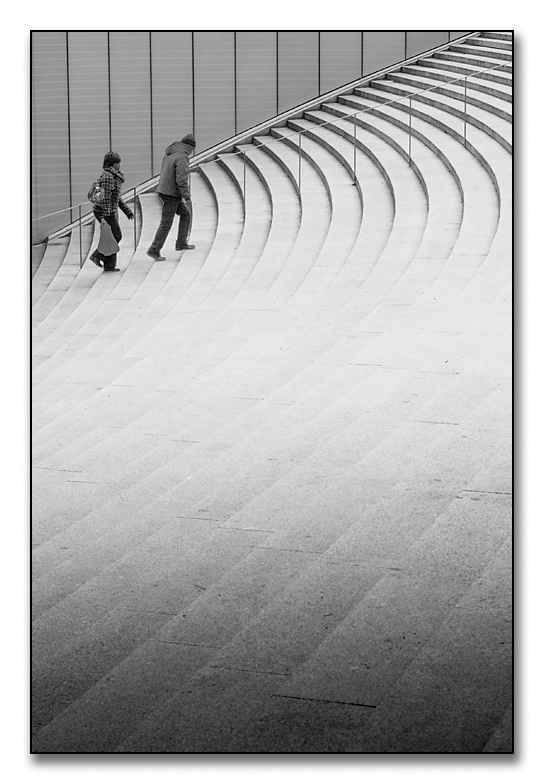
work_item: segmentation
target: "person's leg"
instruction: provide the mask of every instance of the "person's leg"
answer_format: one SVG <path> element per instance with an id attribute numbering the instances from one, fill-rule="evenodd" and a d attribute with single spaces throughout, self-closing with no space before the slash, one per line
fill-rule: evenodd
<path id="1" fill-rule="evenodd" d="M 192 209 L 190 205 L 182 201 L 180 201 L 176 211 L 179 216 L 179 220 L 176 245 L 183 245 L 187 244 L 192 218 Z"/>
<path id="2" fill-rule="evenodd" d="M 104 256 L 96 248 L 95 251 L 91 254 L 90 259 L 95 265 L 101 267 L 104 260 Z M 93 214 L 96 220 L 100 224 L 101 222 L 101 212 L 93 209 Z"/>
<path id="3" fill-rule="evenodd" d="M 177 197 L 159 194 L 162 202 L 162 212 L 161 221 L 158 227 L 153 241 L 149 247 L 148 252 L 155 254 L 159 254 L 167 238 L 173 223 L 177 207 L 180 201 Z"/>
<path id="4" fill-rule="evenodd" d="M 122 233 L 116 215 L 109 216 L 105 216 L 105 219 L 111 228 L 114 239 L 118 242 L 119 244 L 122 238 Z M 110 271 L 116 268 L 117 254 L 115 253 L 108 256 L 104 257 L 104 271 Z"/>
<path id="5" fill-rule="evenodd" d="M 180 216 L 176 244 L 176 250 L 192 249 L 196 246 L 188 244 L 188 238 L 192 223 L 192 202 L 185 203 L 181 202 L 176 213 Z"/>

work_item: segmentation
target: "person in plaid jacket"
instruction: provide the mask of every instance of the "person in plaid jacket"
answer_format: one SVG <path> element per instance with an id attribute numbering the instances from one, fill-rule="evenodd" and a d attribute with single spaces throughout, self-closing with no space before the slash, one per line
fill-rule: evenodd
<path id="1" fill-rule="evenodd" d="M 125 179 L 124 174 L 120 171 L 121 157 L 116 153 L 111 151 L 105 154 L 103 165 L 103 170 L 98 181 L 104 192 L 104 196 L 100 204 L 93 207 L 93 214 L 100 224 L 103 217 L 110 226 L 115 240 L 119 243 L 122 238 L 122 233 L 118 221 L 118 208 L 120 208 L 130 220 L 134 219 L 134 214 L 121 198 L 121 187 Z M 91 261 L 98 266 L 103 266 L 104 272 L 119 271 L 116 265 L 117 254 L 105 255 L 96 250 L 90 256 Z"/>

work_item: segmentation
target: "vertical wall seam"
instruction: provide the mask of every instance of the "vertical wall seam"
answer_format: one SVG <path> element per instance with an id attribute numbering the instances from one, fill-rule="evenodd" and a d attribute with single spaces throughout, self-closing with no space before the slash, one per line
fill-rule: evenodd
<path id="1" fill-rule="evenodd" d="M 151 162 L 151 177 L 154 177 L 154 138 L 153 105 L 153 81 L 152 58 L 152 32 L 149 30 L 149 69 L 150 91 L 150 134 L 151 156 L 150 160 Z"/>
<path id="2" fill-rule="evenodd" d="M 72 208 L 73 200 L 72 177 L 72 161 L 71 138 L 70 96 L 70 79 L 69 56 L 69 34 L 67 30 L 65 35 L 66 53 L 66 81 L 67 87 L 66 91 L 67 95 L 67 119 L 68 141 L 68 169 L 69 191 L 69 204 Z M 70 210 L 70 222 L 73 218 L 71 208 Z"/>
<path id="3" fill-rule="evenodd" d="M 279 31 L 276 31 L 276 115 L 280 114 L 279 113 Z"/>
<path id="4" fill-rule="evenodd" d="M 235 136 L 238 132 L 238 118 L 237 95 L 237 44 L 236 31 L 233 32 L 234 40 L 234 130 Z"/>
<path id="5" fill-rule="evenodd" d="M 193 134 L 196 140 L 196 120 L 195 111 L 196 113 L 195 104 L 195 43 L 194 30 L 191 34 L 191 46 L 192 68 L 192 104 L 193 126 Z"/>
<path id="6" fill-rule="evenodd" d="M 30 42 L 30 56 L 31 60 L 30 67 L 30 72 L 31 88 L 30 92 L 31 108 L 31 127 L 32 149 L 32 171 L 31 176 L 32 212 L 32 217 L 35 218 L 39 217 L 38 209 L 37 180 L 37 159 L 36 130 L 36 112 L 34 96 L 35 96 L 35 62 L 34 39 L 34 31 L 31 31 Z M 34 223 L 31 223 L 31 238 L 34 225 Z"/>
<path id="7" fill-rule="evenodd" d="M 318 31 L 318 95 L 321 95 L 321 31 Z"/>
<path id="8" fill-rule="evenodd" d="M 108 75 L 108 108 L 109 140 L 109 146 L 110 152 L 112 149 L 112 120 L 111 97 L 111 67 L 110 44 L 110 33 L 111 32 L 107 31 L 107 53 Z"/>

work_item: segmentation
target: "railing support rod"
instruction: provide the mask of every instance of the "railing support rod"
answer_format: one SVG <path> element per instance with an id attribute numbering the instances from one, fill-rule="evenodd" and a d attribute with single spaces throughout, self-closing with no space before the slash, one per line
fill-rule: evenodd
<path id="1" fill-rule="evenodd" d="M 134 218 L 133 217 L 134 225 L 133 229 L 134 243 L 134 252 L 136 252 L 137 242 L 137 238 L 136 215 L 136 186 L 134 189 L 133 210 Z"/>
<path id="2" fill-rule="evenodd" d="M 302 132 L 299 132 L 298 159 L 298 178 L 299 196 L 300 198 L 301 190 L 301 144 Z"/>
<path id="3" fill-rule="evenodd" d="M 464 145 L 466 148 L 467 136 L 467 77 L 465 77 L 464 82 Z"/>
<path id="4" fill-rule="evenodd" d="M 79 246 L 80 266 L 80 270 L 83 265 L 82 242 L 82 226 L 81 209 L 81 205 L 79 205 L 78 209 L 79 231 Z"/>
<path id="5" fill-rule="evenodd" d="M 356 185 L 357 179 L 357 173 L 356 169 L 357 161 L 357 112 L 354 116 L 354 129 L 353 152 L 353 185 Z"/>
<path id="6" fill-rule="evenodd" d="M 246 208 L 246 152 L 244 149 L 243 154 L 243 202 L 244 214 L 245 216 Z"/>
<path id="7" fill-rule="evenodd" d="M 409 162 L 410 168 L 412 165 L 412 95 L 409 98 Z"/>

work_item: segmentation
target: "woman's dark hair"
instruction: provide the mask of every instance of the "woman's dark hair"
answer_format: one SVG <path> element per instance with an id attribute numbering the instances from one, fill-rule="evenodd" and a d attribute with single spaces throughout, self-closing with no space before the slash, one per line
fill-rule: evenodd
<path id="1" fill-rule="evenodd" d="M 121 162 L 121 157 L 117 153 L 110 151 L 104 156 L 103 169 L 109 167 Z"/>

